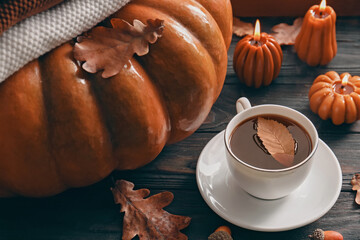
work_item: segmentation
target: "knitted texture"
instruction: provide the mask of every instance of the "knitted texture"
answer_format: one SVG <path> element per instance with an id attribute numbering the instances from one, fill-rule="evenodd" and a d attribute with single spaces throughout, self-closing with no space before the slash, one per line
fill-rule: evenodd
<path id="1" fill-rule="evenodd" d="M 68 0 L 48 10 L 26 19 L 4 32 L 0 38 L 0 82 L 5 80 L 24 65 L 63 43 L 71 39 L 88 30 L 118 10 L 131 0 Z"/>
<path id="2" fill-rule="evenodd" d="M 64 0 L 0 0 L 0 34 L 6 30 L 13 25 L 25 18 L 33 15 L 37 13 L 45 10 L 63 1 Z"/>

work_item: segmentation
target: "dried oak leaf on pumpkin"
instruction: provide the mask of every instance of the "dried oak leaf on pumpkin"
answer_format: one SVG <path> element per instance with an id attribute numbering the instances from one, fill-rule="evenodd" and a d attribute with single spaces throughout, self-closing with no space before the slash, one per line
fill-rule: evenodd
<path id="1" fill-rule="evenodd" d="M 250 23 L 244 22 L 239 19 L 234 17 L 233 20 L 233 33 L 238 36 L 241 37 L 247 35 L 253 34 L 254 30 L 254 27 L 252 23 Z"/>
<path id="2" fill-rule="evenodd" d="M 174 195 L 170 192 L 162 192 L 145 199 L 151 192 L 147 189 L 133 190 L 135 184 L 124 180 L 119 180 L 115 182 L 115 187 L 111 189 L 114 196 L 114 203 L 121 204 L 121 212 L 125 212 L 123 224 L 123 233 L 122 240 L 129 240 L 138 235 L 140 240 L 150 239 L 165 240 L 186 240 L 188 239 L 186 235 L 180 232 L 180 230 L 186 228 L 190 223 L 191 218 L 185 216 L 173 215 L 162 209 L 167 206 L 173 201 Z"/>
<path id="3" fill-rule="evenodd" d="M 353 191 L 357 191 L 357 192 L 356 196 L 355 201 L 359 206 L 360 204 L 360 174 L 358 173 L 356 173 L 352 178 L 351 183 L 353 187 L 352 188 Z"/>
<path id="4" fill-rule="evenodd" d="M 271 155 L 273 158 L 286 167 L 290 167 L 294 161 L 295 147 L 295 142 L 291 134 L 285 125 L 274 120 L 269 119 L 265 119 L 259 116 L 257 124 L 257 133 L 262 142 L 266 149 Z"/>
<path id="5" fill-rule="evenodd" d="M 293 25 L 289 25 L 284 23 L 281 23 L 272 27 L 271 31 L 275 33 L 271 33 L 271 34 L 276 40 L 280 45 L 294 45 L 295 43 L 296 38 L 300 31 L 302 26 L 303 18 L 298 18 L 294 20 Z"/>
<path id="6" fill-rule="evenodd" d="M 161 38 L 164 27 L 164 21 L 159 19 L 151 20 L 152 19 L 147 20 L 147 25 L 136 19 L 133 21 L 133 25 L 121 19 L 113 18 L 111 22 L 113 28 L 109 28 L 100 26 L 93 29 L 85 35 L 78 37 L 77 42 L 74 47 L 74 57 L 79 61 L 86 61 L 82 66 L 85 71 L 93 73 L 103 70 L 102 77 L 107 78 L 118 74 L 135 53 L 139 56 L 143 56 L 149 52 L 149 43 L 154 44 L 160 36 Z"/>

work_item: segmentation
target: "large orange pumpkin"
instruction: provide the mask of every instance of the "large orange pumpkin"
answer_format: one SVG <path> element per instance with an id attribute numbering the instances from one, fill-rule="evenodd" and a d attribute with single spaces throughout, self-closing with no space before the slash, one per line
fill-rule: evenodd
<path id="1" fill-rule="evenodd" d="M 150 46 L 150 53 L 142 57 L 134 57 L 119 74 L 109 79 L 102 79 L 99 74 L 86 74 L 73 57 L 73 43 L 67 43 L 28 64 L 0 85 L 0 196 L 22 195 L 39 197 L 56 194 L 68 188 L 89 185 L 102 179 L 115 169 L 135 169 L 152 161 L 161 151 L 165 145 L 179 141 L 193 133 L 205 119 L 222 88 L 226 73 L 227 59 L 227 50 L 230 44 L 232 31 L 232 14 L 230 0 L 134 0 L 113 16 L 132 22 L 135 18 L 145 23 L 147 19 L 163 18 L 165 27 L 163 35 L 155 44 Z"/>

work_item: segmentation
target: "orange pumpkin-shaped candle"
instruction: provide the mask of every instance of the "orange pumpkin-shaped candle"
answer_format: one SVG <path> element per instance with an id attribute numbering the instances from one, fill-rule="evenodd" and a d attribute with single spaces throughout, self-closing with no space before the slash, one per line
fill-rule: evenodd
<path id="1" fill-rule="evenodd" d="M 336 18 L 336 14 L 334 10 L 330 6 L 326 6 L 326 2 L 327 1 L 323 0 L 320 5 L 315 5 L 311 7 L 305 15 L 301 30 L 295 41 L 295 49 L 297 53 L 299 58 L 306 63 L 311 66 L 321 65 L 325 65 L 329 63 L 335 56 L 337 52 L 336 33 L 335 26 Z"/>
<path id="2" fill-rule="evenodd" d="M 316 113 L 324 120 L 331 118 L 333 123 L 337 125 L 344 123 L 351 123 L 360 119 L 360 76 L 352 76 L 348 73 L 344 73 L 339 76 L 335 71 L 331 71 L 323 75 L 318 76 L 315 80 L 309 92 L 310 107 L 313 112 Z"/>
<path id="3" fill-rule="evenodd" d="M 269 85 L 279 74 L 283 58 L 283 54 L 280 46 L 272 36 L 265 33 L 260 33 L 260 27 L 259 20 L 257 20 L 255 28 L 254 35 L 248 35 L 238 42 L 235 49 L 233 59 L 233 66 L 236 73 L 241 82 L 245 83 L 248 86 L 257 88 Z"/>

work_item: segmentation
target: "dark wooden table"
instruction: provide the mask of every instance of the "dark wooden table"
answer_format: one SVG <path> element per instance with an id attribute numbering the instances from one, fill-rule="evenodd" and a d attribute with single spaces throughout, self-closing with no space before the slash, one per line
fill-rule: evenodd
<path id="1" fill-rule="evenodd" d="M 314 79 L 319 75 L 331 70 L 339 72 L 349 72 L 353 75 L 360 75 L 360 16 L 350 18 L 337 18 L 337 31 L 338 53 L 331 63 L 324 67 L 310 67 L 299 60 L 292 46 L 283 46 L 284 58 L 280 75 L 270 86 L 259 89 L 252 89 L 240 84 L 232 68 L 232 57 L 235 45 L 239 38 L 234 37 L 229 51 L 228 72 L 223 90 L 204 124 L 193 135 L 181 142 L 167 147 L 152 163 L 136 171 L 116 172 L 101 182 L 89 187 L 70 190 L 54 197 L 39 199 L 16 198 L 12 199 L 0 199 L 0 240 L 15 240 L 27 239 L 86 240 L 106 240 L 121 239 L 123 214 L 119 214 L 120 206 L 115 204 L 110 189 L 114 179 L 124 179 L 134 182 L 137 188 L 149 188 L 153 194 L 163 191 L 172 191 L 176 199 L 165 209 L 172 213 L 192 217 L 191 225 L 183 231 L 192 240 L 205 240 L 212 231 L 221 225 L 230 225 L 235 240 L 255 239 L 307 239 L 307 235 L 317 228 L 336 230 L 342 233 L 346 240 L 360 239 L 360 207 L 354 203 L 355 192 L 351 191 L 350 179 L 355 172 L 360 172 L 360 121 L 351 125 L 333 126 L 330 121 L 324 121 L 310 111 L 307 93 Z M 337 156 L 342 167 L 343 183 L 341 194 L 333 208 L 324 216 L 312 224 L 290 231 L 274 233 L 255 232 L 232 225 L 215 214 L 206 204 L 199 193 L 195 177 L 196 162 L 201 151 L 208 141 L 223 129 L 235 114 L 234 102 L 241 96 L 246 96 L 253 105 L 268 103 L 285 105 L 301 112 L 311 119 L 318 130 L 321 139 L 327 143 Z M 281 22 L 292 23 L 293 19 L 267 18 L 262 20 L 264 30 L 269 32 L 271 26 Z M 246 19 L 247 22 L 255 19 Z"/>

